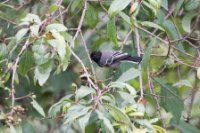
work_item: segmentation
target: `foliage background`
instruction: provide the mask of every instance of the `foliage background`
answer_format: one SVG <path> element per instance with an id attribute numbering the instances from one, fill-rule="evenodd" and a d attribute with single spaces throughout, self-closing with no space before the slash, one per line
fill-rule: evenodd
<path id="1" fill-rule="evenodd" d="M 194 0 L 87 0 L 0 0 L 0 101 L 0 132 L 47 132 L 51 133 L 58 132 L 145 132 L 170 132 L 199 133 L 200 129 L 200 95 L 199 91 L 200 69 L 200 0 Z M 133 65 L 129 63 L 122 63 L 110 83 L 104 80 L 108 78 L 112 75 L 112 70 L 108 68 L 101 68 L 91 61 L 88 56 L 90 52 L 96 50 L 121 50 L 130 54 L 142 56 L 144 60 L 138 65 Z"/>

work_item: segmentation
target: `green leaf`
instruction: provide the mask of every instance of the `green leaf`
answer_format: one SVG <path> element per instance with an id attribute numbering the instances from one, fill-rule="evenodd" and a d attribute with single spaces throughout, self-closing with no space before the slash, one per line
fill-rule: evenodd
<path id="1" fill-rule="evenodd" d="M 120 76 L 116 81 L 119 82 L 125 82 L 133 79 L 139 76 L 141 73 L 139 70 L 134 68 L 131 68 L 129 69 Z"/>
<path id="2" fill-rule="evenodd" d="M 32 98 L 32 102 L 31 103 L 38 113 L 42 115 L 44 117 L 45 117 L 45 113 L 43 109 L 39 104 L 38 102 L 33 99 Z"/>
<path id="3" fill-rule="evenodd" d="M 198 8 L 198 7 L 200 3 L 198 0 L 191 0 L 187 1 L 187 3 L 185 5 L 185 9 L 188 11 L 194 10 L 194 9 Z"/>
<path id="4" fill-rule="evenodd" d="M 104 129 L 108 132 L 106 133 L 115 133 L 114 129 L 110 121 L 108 121 L 110 120 L 103 116 L 105 115 L 101 112 L 97 110 L 95 110 L 100 120 L 102 120 L 104 127 L 106 127 L 106 129 Z"/>
<path id="5" fill-rule="evenodd" d="M 67 31 L 66 25 L 65 27 L 63 24 L 55 23 L 53 24 L 49 24 L 46 28 L 47 33 L 49 31 L 50 31 L 54 30 L 59 32 L 66 31 Z"/>
<path id="6" fill-rule="evenodd" d="M 25 76 L 27 73 L 32 67 L 34 63 L 33 57 L 33 53 L 27 50 L 26 49 L 25 53 L 23 53 L 20 59 L 19 64 L 19 71 L 21 75 Z"/>
<path id="7" fill-rule="evenodd" d="M 127 7 L 132 0 L 114 0 L 111 4 L 109 10 L 108 9 L 108 13 L 112 18 L 114 16 Z"/>
<path id="8" fill-rule="evenodd" d="M 85 133 L 85 128 L 89 122 L 89 119 L 91 115 L 92 111 L 89 111 L 88 113 L 79 119 L 79 124 L 82 132 Z"/>
<path id="9" fill-rule="evenodd" d="M 34 78 L 35 82 L 38 81 L 40 86 L 43 86 L 45 82 L 46 82 L 50 75 L 50 73 L 52 69 L 53 65 L 51 60 L 49 60 L 49 61 L 41 65 L 37 66 L 36 67 L 34 73 L 35 73 Z"/>
<path id="10" fill-rule="evenodd" d="M 147 130 L 150 132 L 156 133 L 156 131 L 149 121 L 145 119 L 135 119 L 134 121 L 139 124 L 149 129 Z"/>
<path id="11" fill-rule="evenodd" d="M 37 25 L 34 25 L 30 26 L 30 29 L 32 33 L 34 36 L 38 36 L 39 32 L 39 27 L 41 26 Z"/>
<path id="12" fill-rule="evenodd" d="M 92 109 L 92 107 L 88 107 L 81 105 L 75 105 L 73 106 L 68 109 L 68 113 L 65 115 L 64 120 L 64 124 L 66 124 L 73 121 L 86 114 Z"/>
<path id="13" fill-rule="evenodd" d="M 119 125 L 127 126 L 131 125 L 131 122 L 128 116 L 120 110 L 120 109 L 115 106 L 108 104 L 104 103 L 102 104 L 103 106 L 104 107 L 109 110 L 109 112 L 114 119 L 118 122 L 121 124 Z"/>
<path id="14" fill-rule="evenodd" d="M 185 121 L 180 121 L 178 124 L 174 123 L 172 124 L 177 128 L 183 133 L 200 133 L 200 130 L 198 129 L 193 125 L 189 123 L 183 122 Z"/>
<path id="15" fill-rule="evenodd" d="M 26 22 L 33 23 L 33 22 L 40 25 L 41 23 L 41 21 L 38 15 L 32 14 L 30 13 L 26 15 L 25 18 L 21 19 L 21 21 Z"/>
<path id="16" fill-rule="evenodd" d="M 97 10 L 92 6 L 90 4 L 87 10 L 85 18 L 86 18 L 86 22 L 89 27 L 94 28 L 98 22 L 98 14 Z"/>
<path id="17" fill-rule="evenodd" d="M 54 30 L 52 31 L 51 31 L 53 36 L 55 39 L 48 40 L 48 43 L 52 45 L 54 47 L 55 47 L 59 55 L 61 62 L 61 66 L 63 71 L 65 71 L 68 66 L 71 52 L 70 53 L 70 48 L 68 44 L 66 43 L 64 38 L 61 34 Z"/>
<path id="18" fill-rule="evenodd" d="M 0 60 L 1 60 L 7 57 L 8 53 L 8 51 L 6 45 L 4 43 L 0 43 Z"/>
<path id="19" fill-rule="evenodd" d="M 142 27 L 143 26 L 146 26 L 152 28 L 161 29 L 159 30 L 164 31 L 166 30 L 157 24 L 153 22 L 148 21 L 145 21 L 141 22 Z"/>
<path id="20" fill-rule="evenodd" d="M 132 25 L 132 23 L 130 17 L 123 12 L 120 12 L 119 14 L 120 18 L 121 16 L 123 20 L 130 25 Z"/>
<path id="21" fill-rule="evenodd" d="M 178 87 L 179 88 L 183 86 L 188 86 L 186 87 L 192 88 L 193 87 L 191 83 L 187 80 L 180 80 L 180 81 L 174 84 L 173 86 Z"/>
<path id="22" fill-rule="evenodd" d="M 163 128 L 157 125 L 153 125 L 154 128 L 156 129 L 157 133 L 167 133 L 167 131 Z"/>
<path id="23" fill-rule="evenodd" d="M 74 12 L 76 10 L 74 9 L 80 8 L 82 7 L 80 7 L 83 2 L 82 0 L 74 0 L 71 6 L 71 12 Z"/>
<path id="24" fill-rule="evenodd" d="M 24 28 L 20 30 L 19 30 L 15 36 L 17 40 L 18 41 L 22 39 L 27 33 L 29 29 L 28 28 Z"/>
<path id="25" fill-rule="evenodd" d="M 115 23 L 114 19 L 112 20 L 110 19 L 107 24 L 107 35 L 110 40 L 117 46 L 118 46 L 117 37 L 117 32 Z"/>
<path id="26" fill-rule="evenodd" d="M 163 8 L 168 9 L 168 0 L 162 0 L 162 4 L 161 2 L 162 7 L 165 7 Z"/>
<path id="27" fill-rule="evenodd" d="M 171 112 L 173 115 L 175 119 L 175 122 L 178 123 L 180 119 L 182 111 L 183 111 L 183 103 L 179 97 L 178 98 L 178 94 L 177 89 L 172 86 L 172 85 L 165 83 L 165 81 L 159 78 L 154 78 L 162 87 L 161 91 L 161 95 L 165 97 L 164 99 L 163 97 L 161 101 L 164 108 L 165 108 L 167 112 Z"/>
<path id="28" fill-rule="evenodd" d="M 57 4 L 54 4 L 50 6 L 49 9 L 50 13 L 52 13 L 56 11 L 59 7 Z"/>
<path id="29" fill-rule="evenodd" d="M 10 133 L 17 133 L 17 132 L 14 126 L 12 125 L 10 125 Z"/>
<path id="30" fill-rule="evenodd" d="M 123 82 L 111 82 L 109 86 L 111 88 L 118 88 L 122 89 L 125 88 L 129 91 L 131 95 L 136 95 L 136 91 L 135 88 L 134 88 L 128 84 Z"/>
<path id="31" fill-rule="evenodd" d="M 189 33 L 191 32 L 191 22 L 194 17 L 198 15 L 198 13 L 190 12 L 188 13 L 183 17 L 182 21 L 182 25 L 184 30 Z"/>
<path id="32" fill-rule="evenodd" d="M 175 8 L 174 13 L 175 17 L 178 13 L 184 2 L 184 0 L 178 0 L 178 3 L 177 1 Z"/>
<path id="33" fill-rule="evenodd" d="M 67 95 L 64 97 L 58 102 L 51 106 L 48 112 L 48 116 L 49 115 L 52 117 L 56 117 L 56 115 L 62 111 L 63 105 L 64 107 L 67 103 L 68 106 L 69 102 L 71 105 L 70 100 L 70 99 L 73 95 L 74 94 L 71 94 Z"/>
<path id="34" fill-rule="evenodd" d="M 156 41 L 155 37 L 154 39 L 153 37 L 150 42 L 149 44 L 148 42 L 148 45 L 145 51 L 145 54 L 144 55 L 141 63 L 144 70 L 148 70 L 147 69 L 149 66 L 150 59 L 152 48 Z"/>
<path id="35" fill-rule="evenodd" d="M 86 96 L 90 94 L 95 93 L 94 89 L 90 88 L 86 86 L 81 86 L 76 92 L 76 99 L 81 99 Z"/>

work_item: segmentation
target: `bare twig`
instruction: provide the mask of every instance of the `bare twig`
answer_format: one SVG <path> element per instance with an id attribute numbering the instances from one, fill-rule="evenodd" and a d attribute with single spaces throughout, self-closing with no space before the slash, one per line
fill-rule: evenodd
<path id="1" fill-rule="evenodd" d="M 124 40 L 121 45 L 120 51 L 122 51 L 124 47 L 124 46 L 126 43 L 133 30 L 131 29 L 125 37 Z"/>
<path id="2" fill-rule="evenodd" d="M 76 32 L 73 39 L 75 42 L 75 38 L 76 39 L 78 35 L 81 30 L 81 29 L 83 22 L 86 12 L 87 8 L 88 5 L 87 0 L 85 0 L 84 8 L 82 13 L 80 21 Z"/>
<path id="3" fill-rule="evenodd" d="M 154 87 L 151 76 L 150 75 L 149 70 L 148 72 L 148 83 L 150 90 L 151 94 L 152 94 L 154 99 L 156 102 L 157 110 L 160 116 L 160 118 L 162 122 L 163 127 L 166 128 L 164 121 L 164 119 L 161 112 L 161 108 L 159 104 L 158 98 L 154 91 Z"/>
<path id="4" fill-rule="evenodd" d="M 16 73 L 19 61 L 20 57 L 26 49 L 30 43 L 29 44 L 29 39 L 27 39 L 21 50 L 18 55 L 16 59 L 15 60 L 14 64 L 12 68 L 12 72 L 11 87 L 11 91 L 12 105 L 12 109 L 14 107 L 15 101 L 15 85 L 14 85 Z"/>
<path id="5" fill-rule="evenodd" d="M 92 61 L 90 57 L 89 51 L 87 47 L 86 43 L 82 34 L 82 32 L 80 32 L 81 38 L 83 42 L 84 47 L 89 60 L 91 69 L 92 71 L 92 73 L 94 77 L 95 83 L 97 83 L 96 78 L 96 76 L 94 68 L 92 64 Z"/>
<path id="6" fill-rule="evenodd" d="M 137 52 L 137 53 L 140 58 L 141 54 L 140 43 L 140 37 L 138 31 L 138 29 L 136 28 L 134 29 L 136 41 L 134 42 L 136 42 Z M 142 79 L 142 72 L 139 76 L 140 88 L 140 98 L 142 99 L 144 97 L 144 93 Z M 141 71 L 141 64 L 139 64 L 138 67 L 139 71 Z"/>

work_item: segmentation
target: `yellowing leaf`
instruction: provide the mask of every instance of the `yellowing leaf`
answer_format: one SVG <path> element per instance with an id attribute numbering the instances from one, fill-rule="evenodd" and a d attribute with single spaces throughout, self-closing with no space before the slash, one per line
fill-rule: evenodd
<path id="1" fill-rule="evenodd" d="M 200 78 L 200 66 L 197 70 L 197 76 L 199 80 Z"/>

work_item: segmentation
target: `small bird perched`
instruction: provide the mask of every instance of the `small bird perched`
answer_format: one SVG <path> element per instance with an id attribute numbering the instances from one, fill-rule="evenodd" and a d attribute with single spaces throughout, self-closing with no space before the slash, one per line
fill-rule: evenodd
<path id="1" fill-rule="evenodd" d="M 123 53 L 118 51 L 95 51 L 90 54 L 91 59 L 97 63 L 100 67 L 106 67 L 117 68 L 120 64 L 122 61 L 126 61 L 138 64 L 141 62 L 142 58 L 137 56 L 132 56 L 127 53 Z"/>

